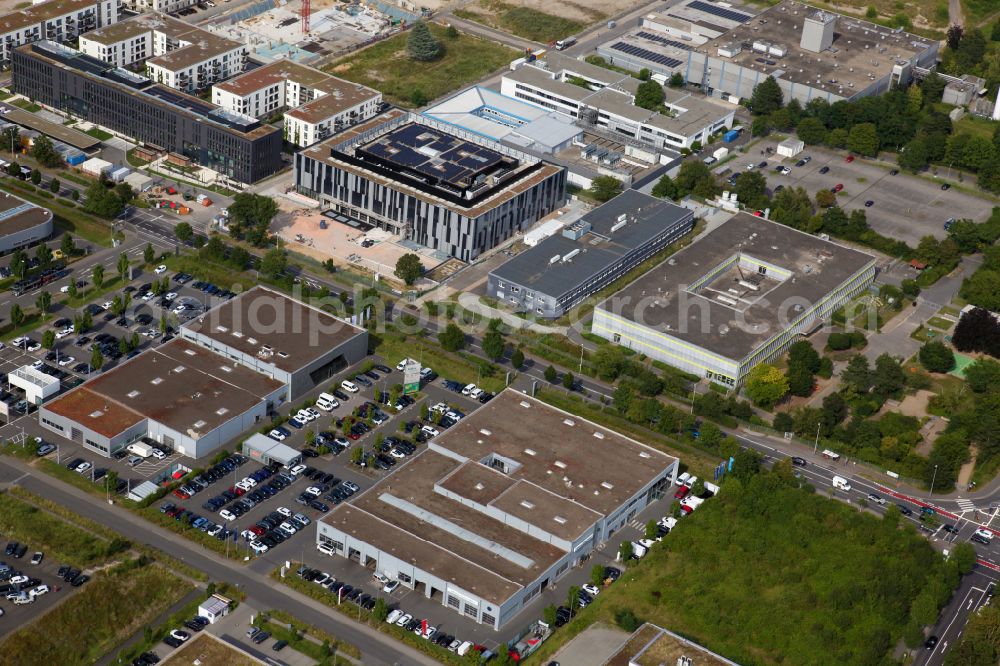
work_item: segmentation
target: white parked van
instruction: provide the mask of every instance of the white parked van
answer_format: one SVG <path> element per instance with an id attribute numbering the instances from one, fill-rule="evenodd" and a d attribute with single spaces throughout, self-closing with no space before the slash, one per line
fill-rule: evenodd
<path id="1" fill-rule="evenodd" d="M 133 442 L 127 446 L 127 451 L 143 458 L 147 458 L 153 455 L 153 449 L 152 447 L 140 442 Z"/>
<path id="2" fill-rule="evenodd" d="M 685 472 L 678 476 L 676 482 L 678 486 L 684 486 L 689 478 L 691 478 L 691 473 Z"/>
<path id="3" fill-rule="evenodd" d="M 838 476 L 834 476 L 832 479 L 832 486 L 836 489 L 847 491 L 851 491 L 851 486 L 847 480 L 842 477 Z"/>
<path id="4" fill-rule="evenodd" d="M 316 407 L 325 411 L 331 411 L 339 406 L 339 402 L 331 394 L 325 393 L 321 393 L 316 400 Z"/>
<path id="5" fill-rule="evenodd" d="M 359 387 L 347 379 L 341 382 L 341 387 L 345 390 L 351 393 L 355 393 L 359 392 Z"/>

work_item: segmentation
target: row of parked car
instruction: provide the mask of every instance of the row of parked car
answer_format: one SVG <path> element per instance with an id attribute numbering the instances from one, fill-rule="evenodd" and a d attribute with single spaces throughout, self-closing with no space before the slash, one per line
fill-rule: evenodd
<path id="1" fill-rule="evenodd" d="M 351 481 L 341 480 L 334 475 L 309 466 L 300 465 L 293 468 L 291 472 L 311 482 L 309 487 L 296 498 L 297 503 L 309 506 L 324 513 L 329 511 L 329 507 L 320 501 L 320 497 L 330 501 L 336 505 L 347 499 L 359 490 L 359 486 Z"/>

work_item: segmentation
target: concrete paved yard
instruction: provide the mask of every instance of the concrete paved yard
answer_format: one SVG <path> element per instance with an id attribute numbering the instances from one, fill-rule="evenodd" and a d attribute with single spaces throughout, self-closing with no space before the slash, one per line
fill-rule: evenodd
<path id="1" fill-rule="evenodd" d="M 631 634 L 615 627 L 602 623 L 592 625 L 563 646 L 552 660 L 562 664 L 573 664 L 579 666 L 600 666 L 613 656 L 629 638 Z"/>
<path id="2" fill-rule="evenodd" d="M 883 235 L 903 241 L 915 247 L 923 236 L 930 235 L 940 238 L 947 236 L 942 226 L 948 218 L 967 218 L 978 222 L 985 221 L 994 206 L 989 199 L 973 195 L 956 189 L 942 190 L 938 182 L 900 172 L 897 176 L 888 175 L 896 164 L 857 159 L 850 163 L 846 162 L 847 153 L 808 146 L 798 157 L 779 160 L 776 155 L 762 156 L 759 150 L 775 147 L 777 142 L 769 140 L 756 145 L 748 154 L 740 156 L 730 164 L 734 171 L 742 171 L 750 161 L 757 163 L 766 158 L 768 165 L 764 172 L 770 190 L 781 184 L 786 187 L 803 187 L 813 198 L 817 191 L 843 184 L 843 189 L 837 196 L 838 204 L 847 212 L 860 208 L 866 212 L 869 225 Z M 773 171 L 778 164 L 790 167 L 792 172 L 786 176 Z M 796 167 L 795 163 L 808 154 L 813 158 L 805 167 Z M 830 167 L 827 174 L 818 173 L 825 166 Z M 875 203 L 866 209 L 865 203 L 870 200 Z"/>

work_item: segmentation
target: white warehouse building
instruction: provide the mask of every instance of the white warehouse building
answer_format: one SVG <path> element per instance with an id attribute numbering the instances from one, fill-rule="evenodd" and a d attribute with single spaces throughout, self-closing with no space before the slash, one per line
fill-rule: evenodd
<path id="1" fill-rule="evenodd" d="M 318 522 L 317 545 L 337 556 L 349 558 L 473 620 L 499 630 L 574 568 L 587 563 L 591 555 L 649 504 L 661 498 L 676 478 L 678 459 L 513 390 L 507 390 L 439 436 L 387 478 L 334 509 Z"/>
<path id="2" fill-rule="evenodd" d="M 870 255 L 743 212 L 739 213 L 595 307 L 592 333 L 642 354 L 729 387 L 738 387 L 754 367 L 774 359 L 801 335 L 811 333 L 837 308 L 869 287 L 874 281 L 876 259 Z"/>

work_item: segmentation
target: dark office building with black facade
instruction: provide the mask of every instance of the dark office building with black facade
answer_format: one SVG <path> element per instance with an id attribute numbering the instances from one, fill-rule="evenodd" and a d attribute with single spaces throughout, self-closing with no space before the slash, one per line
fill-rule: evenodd
<path id="1" fill-rule="evenodd" d="M 508 146 L 454 126 L 396 109 L 353 127 L 340 134 L 295 154 L 295 181 L 298 192 L 320 201 L 336 217 L 387 230 L 401 237 L 467 262 L 504 242 L 562 206 L 566 199 L 566 169 Z"/>
<path id="2" fill-rule="evenodd" d="M 66 112 L 164 150 L 182 155 L 235 181 L 253 183 L 277 172 L 281 167 L 282 135 L 278 129 L 153 82 L 144 77 L 51 41 L 41 41 L 15 48 L 12 59 L 13 90 L 37 102 Z"/>

